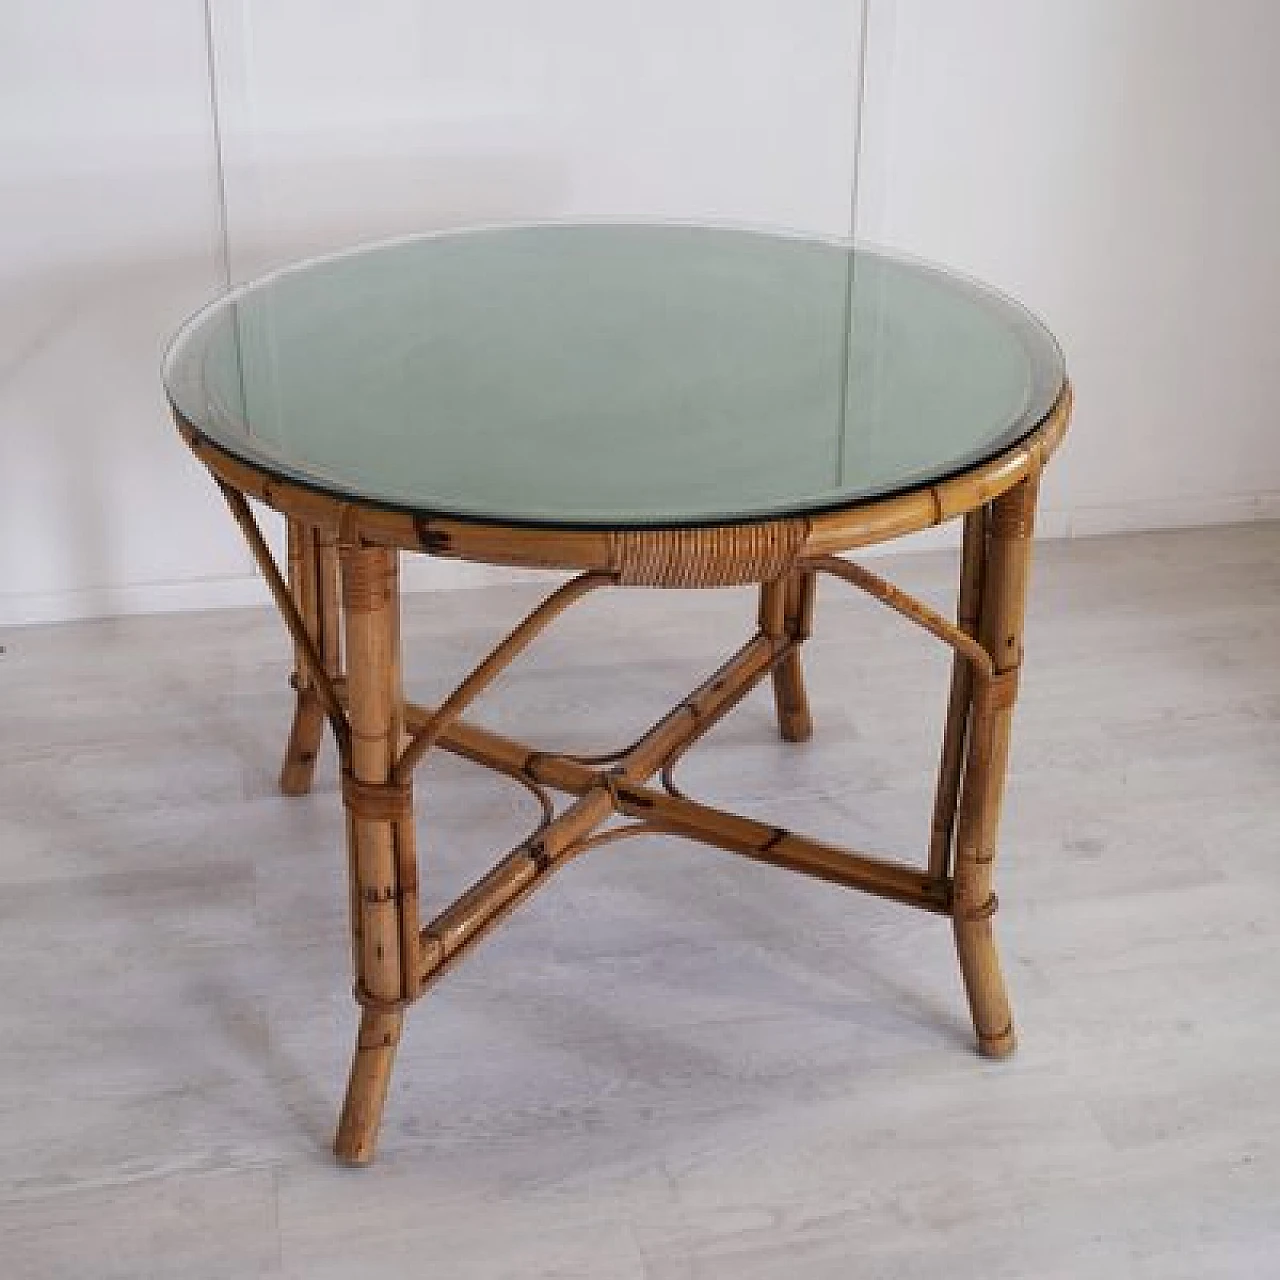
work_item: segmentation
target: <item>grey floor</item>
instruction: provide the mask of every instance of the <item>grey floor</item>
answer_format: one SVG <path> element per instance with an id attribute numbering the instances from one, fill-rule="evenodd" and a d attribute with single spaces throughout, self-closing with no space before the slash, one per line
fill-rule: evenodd
<path id="1" fill-rule="evenodd" d="M 2 1277 L 327 1277 L 930 1278 L 1276 1277 L 1280 1268 L 1280 525 L 1044 545 L 1039 557 L 1002 857 L 1000 930 L 1023 1039 L 1016 1059 L 993 1065 L 974 1056 L 946 923 L 683 842 L 644 839 L 607 847 L 571 867 L 409 1017 L 377 1165 L 361 1173 L 336 1168 L 327 1151 L 352 1035 L 339 802 L 330 755 L 313 797 L 287 802 L 272 790 L 289 707 L 281 631 L 265 610 L 8 631 L 0 666 L 0 1269 Z M 943 651 L 836 583 L 825 583 L 808 663 L 818 733 L 802 748 L 777 741 L 767 696 L 758 693 L 690 757 L 681 778 L 692 794 L 868 849 L 913 856 L 923 848 L 946 671 Z M 555 629 L 482 707 L 479 720 L 550 745 L 599 750 L 624 741 L 700 678 L 743 633 L 753 600 L 733 593 L 601 593 Z M 534 815 L 523 792 L 445 757 L 420 775 L 428 901 L 442 902 L 521 836 Z M 524 587 L 413 598 L 406 623 L 411 687 L 425 699 L 452 683 L 534 596 Z M 876 564 L 941 602 L 951 560 L 935 553 Z"/>

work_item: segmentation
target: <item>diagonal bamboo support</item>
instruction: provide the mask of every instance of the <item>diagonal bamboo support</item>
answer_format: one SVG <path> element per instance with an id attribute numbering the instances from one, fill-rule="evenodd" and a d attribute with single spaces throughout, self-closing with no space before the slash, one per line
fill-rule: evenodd
<path id="1" fill-rule="evenodd" d="M 425 927 L 421 939 L 422 967 L 419 976 L 419 993 L 441 976 L 571 858 L 585 840 L 612 815 L 615 806 L 608 786 L 598 785 L 587 790 L 559 816 L 520 845 Z"/>
<path id="2" fill-rule="evenodd" d="M 587 593 L 600 587 L 614 584 L 615 578 L 610 574 L 589 572 L 576 577 L 551 594 L 497 645 L 490 653 L 457 687 L 425 723 L 419 725 L 395 765 L 393 776 L 397 782 L 406 783 L 416 766 L 452 723 L 458 719 L 469 704 L 490 686 L 551 622 Z"/>
<path id="3" fill-rule="evenodd" d="M 248 546 L 295 645 L 296 662 L 305 669 L 306 676 L 320 701 L 333 729 L 341 758 L 345 765 L 349 752 L 349 736 L 346 715 L 338 698 L 324 659 L 316 645 L 306 621 L 277 565 L 243 494 L 215 476 L 217 483 Z"/>

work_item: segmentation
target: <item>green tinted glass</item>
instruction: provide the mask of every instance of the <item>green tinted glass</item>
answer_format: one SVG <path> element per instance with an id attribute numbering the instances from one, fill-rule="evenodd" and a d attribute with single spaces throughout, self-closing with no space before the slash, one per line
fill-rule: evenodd
<path id="1" fill-rule="evenodd" d="M 1033 429 L 1052 407 L 1065 375 L 1051 336 L 1019 306 L 970 282 L 931 268 L 832 242 L 703 227 L 547 225 L 414 238 L 299 265 L 227 296 L 188 323 L 166 357 L 165 382 L 174 407 L 195 429 L 244 461 L 327 492 L 422 514 L 565 526 L 695 525 L 832 509 L 929 482 L 985 460 Z"/>

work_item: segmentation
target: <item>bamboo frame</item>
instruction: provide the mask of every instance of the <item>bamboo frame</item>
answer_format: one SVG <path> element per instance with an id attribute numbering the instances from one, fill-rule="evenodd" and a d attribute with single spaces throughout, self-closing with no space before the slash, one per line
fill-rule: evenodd
<path id="1" fill-rule="evenodd" d="M 364 1003 L 349 1085 L 334 1147 L 339 1157 L 350 1163 L 366 1163 L 370 1158 L 404 1017 L 401 1005 L 416 971 L 416 860 L 412 856 L 413 827 L 410 809 L 396 819 L 356 805 L 348 794 L 355 912 L 352 923 L 357 958 L 356 991 Z M 403 710 L 397 678 L 398 597 L 395 554 L 383 548 L 343 547 L 341 554 L 343 608 L 348 656 L 347 714 L 351 738 L 347 776 L 370 787 L 385 786 L 390 780 L 399 747 Z"/>
<path id="2" fill-rule="evenodd" d="M 1032 526 L 1040 472 L 1068 426 L 1072 395 L 1066 386 L 1046 421 L 1022 443 L 964 475 L 904 495 L 828 514 L 705 529 L 576 530 L 520 528 L 413 517 L 343 501 L 260 472 L 210 444 L 180 418 L 177 426 L 223 491 L 293 639 L 296 704 L 280 781 L 286 795 L 309 790 L 326 717 L 337 745 L 347 814 L 353 970 L 362 1015 L 334 1150 L 354 1165 L 371 1161 L 406 1009 L 560 868 L 586 851 L 643 833 L 671 834 L 950 918 L 980 1051 L 997 1058 L 1012 1051 L 1016 1037 L 992 931 L 996 840 L 1021 655 Z M 693 801 L 676 788 L 672 773 L 682 754 L 762 681 L 771 680 L 782 738 L 801 743 L 813 732 L 800 655 L 812 628 L 817 575 L 834 577 L 866 593 L 953 649 L 954 660 L 930 835 L 923 867 L 841 848 Z M 591 759 L 537 749 L 466 721 L 462 714 L 548 625 L 583 596 L 604 586 L 698 587 L 758 582 L 757 630 L 723 665 L 627 748 Z M 510 632 L 436 709 L 407 702 L 401 687 L 397 554 L 404 549 L 492 562 L 579 570 Z M 421 923 L 412 800 L 412 772 L 435 746 L 508 776 L 536 795 L 542 815 L 531 834 L 425 926 Z M 839 553 L 957 517 L 965 517 L 957 618 L 954 623 Z M 246 500 L 252 496 L 288 518 L 288 579 L 277 567 Z M 550 790 L 572 797 L 557 814 Z"/>

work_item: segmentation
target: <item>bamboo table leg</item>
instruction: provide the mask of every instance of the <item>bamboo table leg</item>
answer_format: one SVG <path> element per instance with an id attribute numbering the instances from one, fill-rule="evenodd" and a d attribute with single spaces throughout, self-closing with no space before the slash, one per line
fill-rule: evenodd
<path id="1" fill-rule="evenodd" d="M 335 1141 L 335 1153 L 347 1163 L 366 1164 L 372 1159 L 406 1004 L 418 990 L 418 939 L 417 873 L 410 786 L 392 781 L 402 739 L 404 710 L 399 669 L 397 553 L 383 548 L 343 547 L 341 551 L 342 586 L 348 663 L 347 690 L 351 762 L 342 782 L 351 856 L 353 945 L 357 997 L 364 1005 L 348 1087 Z"/>
<path id="2" fill-rule="evenodd" d="M 973 693 L 972 663 L 958 651 L 953 658 L 952 677 L 935 798 L 929 853 L 930 875 L 940 883 L 949 879 L 956 814 Z M 982 507 L 966 515 L 964 520 L 957 616 L 958 627 L 969 636 L 976 636 L 978 629 L 982 576 L 986 553 L 987 511 Z"/>
<path id="3" fill-rule="evenodd" d="M 338 609 L 337 552 L 334 536 L 290 518 L 287 522 L 289 586 L 294 602 L 329 676 L 336 677 L 340 671 L 340 651 Z M 298 694 L 280 778 L 280 789 L 285 795 L 300 796 L 310 791 L 324 728 L 325 710 L 300 652 L 295 655 L 293 682 Z"/>
<path id="4" fill-rule="evenodd" d="M 992 920 L 997 904 L 992 888 L 997 833 L 1008 757 L 1011 720 L 1022 653 L 1023 627 L 1038 479 L 1034 473 L 990 505 L 978 624 L 979 639 L 991 658 L 994 676 L 975 682 L 956 832 L 953 902 L 953 924 L 961 969 L 981 1052 L 990 1057 L 1003 1057 L 1014 1051 L 1016 1039 L 1010 1005 L 993 937 Z"/>
<path id="5" fill-rule="evenodd" d="M 807 640 L 811 632 L 816 576 L 812 570 L 795 570 L 761 586 L 759 621 L 762 632 L 778 639 Z M 805 742 L 812 736 L 812 720 L 804 680 L 799 648 L 786 656 L 774 669 L 772 677 L 780 734 L 787 742 Z"/>

